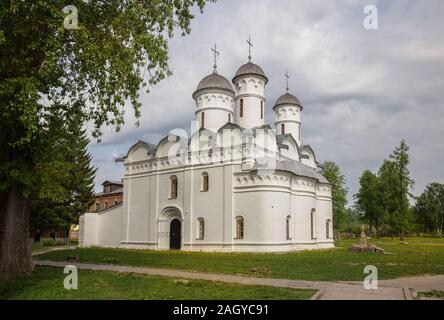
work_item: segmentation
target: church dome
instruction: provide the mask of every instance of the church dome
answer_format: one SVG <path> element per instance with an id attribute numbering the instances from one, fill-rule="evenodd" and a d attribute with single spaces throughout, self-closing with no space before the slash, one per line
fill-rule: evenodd
<path id="1" fill-rule="evenodd" d="M 281 105 L 296 105 L 300 107 L 301 109 L 303 108 L 298 98 L 295 96 L 289 93 L 285 93 L 285 94 L 281 96 L 276 100 L 275 105 L 273 108 L 273 109 L 278 106 Z"/>
<path id="2" fill-rule="evenodd" d="M 260 76 L 264 78 L 266 84 L 268 81 L 268 79 L 265 74 L 262 68 L 259 66 L 251 62 L 248 62 L 240 67 L 237 71 L 233 79 L 234 83 L 235 79 L 241 76 L 246 75 L 253 75 Z"/>
<path id="3" fill-rule="evenodd" d="M 216 72 L 213 72 L 213 73 L 207 76 L 200 81 L 195 92 L 193 94 L 193 98 L 195 98 L 198 93 L 202 90 L 207 89 L 217 89 L 227 91 L 232 94 L 234 95 L 234 92 L 232 86 L 228 80 L 224 77 L 220 75 Z"/>

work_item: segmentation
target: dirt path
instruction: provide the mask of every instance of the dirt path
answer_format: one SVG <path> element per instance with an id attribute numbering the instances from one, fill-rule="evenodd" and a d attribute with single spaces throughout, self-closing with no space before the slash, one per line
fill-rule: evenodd
<path id="1" fill-rule="evenodd" d="M 179 270 L 152 268 L 122 266 L 95 264 L 86 263 L 66 262 L 44 261 L 34 260 L 36 266 L 64 267 L 67 265 L 74 265 L 81 269 L 121 272 L 180 278 L 233 283 L 248 285 L 260 285 L 304 289 L 317 289 L 318 291 L 311 299 L 327 300 L 331 299 L 338 300 L 402 300 L 411 299 L 411 295 L 409 290 L 402 287 L 402 283 L 397 283 L 398 285 L 383 284 L 376 290 L 366 290 L 360 282 L 331 282 L 309 281 L 282 279 L 260 278 L 236 275 L 212 274 Z"/>

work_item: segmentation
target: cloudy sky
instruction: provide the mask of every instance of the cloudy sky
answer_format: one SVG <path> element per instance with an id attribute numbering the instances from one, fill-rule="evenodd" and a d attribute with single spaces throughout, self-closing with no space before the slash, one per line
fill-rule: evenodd
<path id="1" fill-rule="evenodd" d="M 129 147 L 140 139 L 156 143 L 172 129 L 181 128 L 189 130 L 195 107 L 191 96 L 201 78 L 212 72 L 212 58 L 210 47 L 216 42 L 221 54 L 218 61 L 218 72 L 231 80 L 238 67 L 247 61 L 248 51 L 246 40 L 250 34 L 254 45 L 253 61 L 261 66 L 270 80 L 266 90 L 266 122 L 273 124 L 272 104 L 285 91 L 285 70 L 290 73 L 290 91 L 300 99 L 304 107 L 302 122 L 302 143 L 312 145 L 319 161 L 333 161 L 339 164 L 347 179 L 350 202 L 357 191 L 359 177 L 364 169 L 377 170 L 382 162 L 404 137 L 410 147 L 410 172 L 416 183 L 414 194 L 419 194 L 428 183 L 435 181 L 444 183 L 444 0 L 383 0 L 379 1 L 341 0 L 220 0 L 214 4 L 209 4 L 202 15 L 196 11 L 191 34 L 185 37 L 176 37 L 170 41 L 170 64 L 175 74 L 154 88 L 150 94 L 142 97 L 143 107 L 140 127 L 134 126 L 135 121 L 127 111 L 127 124 L 118 134 L 107 128 L 101 144 L 92 142 L 89 148 L 97 167 L 96 190 L 105 179 L 121 179 L 123 172 L 122 165 L 114 163 L 115 156 L 126 154 Z M 378 30 L 367 30 L 363 27 L 364 9 L 368 5 L 375 5 L 378 10 Z"/>

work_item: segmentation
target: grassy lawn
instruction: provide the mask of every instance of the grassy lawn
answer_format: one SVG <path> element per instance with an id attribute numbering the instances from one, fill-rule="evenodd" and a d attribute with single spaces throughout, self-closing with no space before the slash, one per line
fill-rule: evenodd
<path id="1" fill-rule="evenodd" d="M 375 244 L 385 249 L 386 254 L 360 253 L 349 252 L 347 248 L 351 243 L 355 243 L 360 241 L 338 241 L 336 249 L 319 251 L 308 251 L 279 254 L 221 253 L 182 252 L 93 248 L 57 251 L 39 255 L 36 259 L 65 261 L 68 256 L 78 255 L 81 262 L 90 262 L 104 264 L 156 267 L 160 268 L 181 269 L 214 273 L 235 274 L 262 276 L 252 272 L 252 268 L 268 268 L 272 272 L 266 277 L 330 281 L 337 280 L 362 280 L 364 276 L 363 271 L 365 265 L 377 265 L 379 279 L 389 279 L 404 276 L 409 276 L 425 274 L 444 274 L 444 239 L 415 238 L 405 240 L 404 244 L 397 239 L 375 239 L 368 242 Z"/>
<path id="2" fill-rule="evenodd" d="M 30 277 L 24 277 L 8 283 L 0 282 L 0 299 L 121 299 L 142 299 L 146 300 L 189 299 L 221 300 L 232 299 L 248 300 L 253 299 L 277 299 L 282 300 L 286 299 L 295 300 L 308 299 L 317 291 L 259 286 L 250 286 L 195 280 L 187 280 L 153 276 L 116 273 L 112 272 L 79 270 L 78 279 L 78 290 L 66 290 L 63 286 L 63 281 L 66 275 L 61 268 L 37 267 Z"/>

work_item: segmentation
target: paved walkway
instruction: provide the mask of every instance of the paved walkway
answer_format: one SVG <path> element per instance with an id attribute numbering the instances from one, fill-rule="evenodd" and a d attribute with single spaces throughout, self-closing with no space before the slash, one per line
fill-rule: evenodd
<path id="1" fill-rule="evenodd" d="M 396 280 L 386 280 L 395 282 L 389 282 L 381 281 L 378 290 L 366 290 L 363 286 L 361 282 L 328 282 L 265 278 L 260 278 L 236 275 L 212 274 L 179 270 L 138 267 L 108 265 L 72 262 L 66 262 L 44 261 L 34 260 L 36 266 L 64 267 L 67 265 L 74 265 L 81 269 L 121 272 L 180 278 L 189 279 L 195 279 L 233 283 L 248 285 L 260 285 L 291 288 L 306 289 L 314 289 L 319 290 L 311 299 L 327 300 L 331 299 L 338 300 L 402 300 L 411 299 L 411 294 L 409 290 L 403 287 L 403 282 L 396 282 Z"/>
<path id="2" fill-rule="evenodd" d="M 55 247 L 48 247 L 47 249 L 43 249 L 38 251 L 32 252 L 32 256 L 34 256 L 42 254 L 53 251 L 64 250 L 73 250 L 77 247 L 75 246 L 59 246 Z"/>

